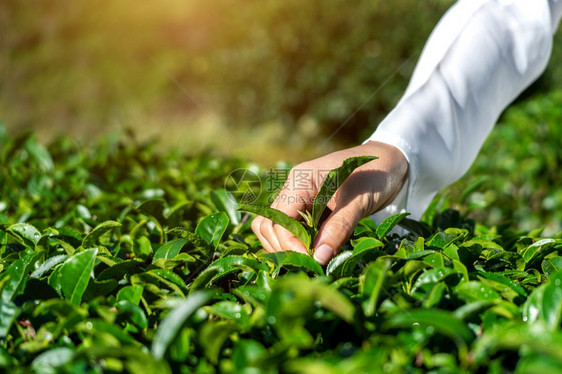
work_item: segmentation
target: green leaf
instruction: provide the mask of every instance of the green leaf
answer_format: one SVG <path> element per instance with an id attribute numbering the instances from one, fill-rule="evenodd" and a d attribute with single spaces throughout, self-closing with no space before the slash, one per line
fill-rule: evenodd
<path id="1" fill-rule="evenodd" d="M 510 350 L 516 352 L 520 352 L 524 348 L 526 353 L 532 352 L 552 358 L 562 362 L 562 334 L 558 331 L 550 332 L 544 324 L 538 323 L 507 322 L 489 331 L 485 331 L 482 337 L 476 340 L 473 348 L 474 358 L 477 363 L 485 363 L 497 352 L 501 350 Z"/>
<path id="2" fill-rule="evenodd" d="M 300 222 L 293 218 L 278 210 L 265 206 L 241 204 L 239 210 L 250 212 L 265 217 L 285 228 L 301 241 L 307 249 L 310 248 L 311 240 L 310 235 L 304 226 Z"/>
<path id="3" fill-rule="evenodd" d="M 382 221 L 378 226 L 376 232 L 377 237 L 381 239 L 385 236 L 397 225 L 406 217 L 410 214 L 408 213 L 400 213 L 387 218 Z"/>
<path id="4" fill-rule="evenodd" d="M 331 311 L 349 324 L 353 322 L 355 315 L 355 307 L 343 294 L 327 285 L 315 279 L 311 279 L 295 276 L 286 276 L 276 282 L 272 291 L 274 293 L 284 289 L 289 290 L 299 297 L 308 300 L 317 301 L 323 307 Z"/>
<path id="5" fill-rule="evenodd" d="M 522 315 L 523 321 L 531 323 L 535 322 L 539 317 L 541 313 L 544 290 L 547 284 L 542 284 L 533 290 L 525 302 L 522 308 Z"/>
<path id="6" fill-rule="evenodd" d="M 83 294 L 86 289 L 90 279 L 90 275 L 93 270 L 95 262 L 95 257 L 98 251 L 97 249 L 89 249 L 75 255 L 67 260 L 63 265 L 60 271 L 60 276 L 62 291 L 65 298 L 75 305 L 79 305 Z"/>
<path id="7" fill-rule="evenodd" d="M 201 329 L 199 333 L 199 339 L 205 355 L 211 363 L 216 365 L 219 360 L 220 350 L 230 335 L 238 330 L 235 324 L 231 321 L 208 321 Z"/>
<path id="8" fill-rule="evenodd" d="M 69 362 L 73 358 L 74 354 L 74 350 L 70 348 L 66 347 L 58 347 L 46 351 L 37 356 L 31 363 L 31 367 L 34 371 L 34 373 L 43 374 L 47 374 L 56 373 L 57 369 Z"/>
<path id="9" fill-rule="evenodd" d="M 559 374 L 562 363 L 562 360 L 539 354 L 537 355 L 530 355 L 522 357 L 517 364 L 517 368 L 515 373 L 538 374 Z"/>
<path id="10" fill-rule="evenodd" d="M 12 301 L 6 300 L 0 300 L 0 339 L 4 339 L 7 337 L 11 327 L 15 321 L 16 318 L 20 311 L 20 310 Z"/>
<path id="11" fill-rule="evenodd" d="M 455 270 L 462 275 L 462 281 L 464 282 L 468 282 L 469 280 L 469 276 L 468 271 L 465 265 L 461 262 L 455 259 L 452 259 L 453 269 Z"/>
<path id="12" fill-rule="evenodd" d="M 17 223 L 8 227 L 7 231 L 11 234 L 20 239 L 23 244 L 29 247 L 34 248 L 40 239 L 41 235 L 39 231 L 33 226 L 28 224 L 22 223 Z"/>
<path id="13" fill-rule="evenodd" d="M 360 277 L 360 293 L 368 300 L 364 305 L 364 314 L 369 317 L 375 315 L 380 293 L 384 283 L 386 275 L 390 266 L 390 261 L 379 261 L 368 264 Z"/>
<path id="14" fill-rule="evenodd" d="M 333 275 L 337 276 L 340 275 L 343 270 L 344 265 L 348 258 L 353 257 L 353 251 L 346 250 L 341 252 L 332 258 L 326 267 L 326 275 Z"/>
<path id="15" fill-rule="evenodd" d="M 144 236 L 140 236 L 137 240 L 134 241 L 133 249 L 135 256 L 136 257 L 142 260 L 146 260 L 152 252 L 152 249 L 150 239 Z"/>
<path id="16" fill-rule="evenodd" d="M 163 359 L 170 345 L 183 327 L 190 316 L 200 308 L 208 303 L 213 298 L 215 291 L 206 290 L 192 293 L 177 307 L 174 309 L 163 319 L 155 333 L 151 349 L 153 356 L 157 359 Z"/>
<path id="17" fill-rule="evenodd" d="M 363 237 L 358 239 L 353 243 L 354 249 L 353 247 L 353 252 L 354 254 L 358 254 L 364 251 L 365 251 L 377 248 L 384 247 L 384 243 L 379 240 L 375 238 L 369 237 Z"/>
<path id="18" fill-rule="evenodd" d="M 199 275 L 192 283 L 189 291 L 190 293 L 198 289 L 205 287 L 213 279 L 235 269 L 240 269 L 256 271 L 260 270 L 267 271 L 269 270 L 268 266 L 264 263 L 242 256 L 225 256 L 215 261 L 203 271 Z"/>
<path id="19" fill-rule="evenodd" d="M 562 270 L 550 277 L 550 279 L 544 289 L 542 296 L 542 304 L 539 315 L 551 330 L 559 329 L 562 316 Z"/>
<path id="20" fill-rule="evenodd" d="M 262 256 L 275 263 L 277 267 L 281 267 L 288 266 L 299 268 L 303 268 L 317 275 L 324 275 L 324 272 L 321 266 L 314 259 L 309 256 L 302 253 L 291 251 L 286 251 L 284 252 L 268 253 Z"/>
<path id="21" fill-rule="evenodd" d="M 224 189 L 218 189 L 212 191 L 210 196 L 213 203 L 219 211 L 223 211 L 229 216 L 230 222 L 234 225 L 239 225 L 241 218 L 241 214 L 238 210 L 238 204 L 232 194 Z"/>
<path id="22" fill-rule="evenodd" d="M 547 255 L 555 250 L 554 246 L 559 242 L 553 239 L 543 239 L 534 243 L 523 249 L 520 253 L 524 260 L 526 264 L 526 269 L 532 267 L 535 263 L 537 261 L 541 260 Z"/>
<path id="23" fill-rule="evenodd" d="M 105 221 L 94 228 L 84 239 L 82 243 L 82 247 L 86 249 L 90 248 L 95 247 L 100 237 L 109 231 L 115 228 L 122 226 L 121 223 L 114 221 Z"/>
<path id="24" fill-rule="evenodd" d="M 240 304 L 233 301 L 225 300 L 216 303 L 212 305 L 205 308 L 210 315 L 212 315 L 231 320 L 237 324 L 240 330 L 249 330 L 251 326 L 250 321 L 250 315 L 246 309 Z"/>
<path id="25" fill-rule="evenodd" d="M 233 348 L 232 359 L 237 372 L 241 372 L 246 371 L 247 368 L 253 368 L 261 366 L 260 363 L 264 362 L 267 356 L 267 351 L 263 345 L 257 341 L 246 339 L 240 339 Z"/>
<path id="26" fill-rule="evenodd" d="M 46 272 L 52 268 L 68 259 L 68 255 L 62 254 L 64 255 L 59 255 L 51 257 L 48 259 L 35 270 L 30 276 L 32 278 L 37 278 L 37 279 L 41 278 L 44 274 Z"/>
<path id="27" fill-rule="evenodd" d="M 171 271 L 163 269 L 152 269 L 145 273 L 150 275 L 155 276 L 161 281 L 166 284 L 175 289 L 178 288 L 184 296 L 188 292 L 186 284 L 180 276 Z M 172 284 L 176 286 L 177 287 L 173 287 Z"/>
<path id="28" fill-rule="evenodd" d="M 178 255 L 181 250 L 186 243 L 187 245 L 187 239 L 175 239 L 166 243 L 159 248 L 155 253 L 153 259 L 153 263 L 159 259 L 171 259 Z"/>
<path id="29" fill-rule="evenodd" d="M 29 273 L 38 259 L 44 255 L 44 252 L 33 252 L 24 256 L 24 257 L 13 262 L 4 272 L 0 274 L 1 300 L 6 301 L 13 301 L 23 288 L 28 278 Z"/>
<path id="30" fill-rule="evenodd" d="M 79 332 L 85 334 L 90 334 L 96 336 L 100 336 L 109 335 L 120 343 L 122 344 L 129 345 L 137 344 L 133 337 L 126 332 L 118 326 L 101 319 L 88 319 L 78 323 L 76 327 Z"/>
<path id="31" fill-rule="evenodd" d="M 384 246 L 384 244 L 375 238 L 367 237 L 358 239 L 355 243 L 355 246 L 352 252 L 352 255 L 345 259 L 341 267 L 338 271 L 338 275 L 344 277 L 351 276 L 358 267 L 362 267 L 366 264 L 385 254 L 385 253 L 377 249 Z"/>
<path id="32" fill-rule="evenodd" d="M 216 250 L 221 239 L 229 224 L 229 220 L 227 214 L 223 212 L 219 212 L 205 217 L 199 222 L 196 228 L 195 233 L 205 240 L 206 243 L 213 246 Z"/>
<path id="33" fill-rule="evenodd" d="M 559 257 L 548 258 L 543 260 L 541 267 L 546 276 L 550 277 L 550 276 L 554 274 L 560 270 L 562 270 L 562 257 L 558 256 Z"/>
<path id="34" fill-rule="evenodd" d="M 137 327 L 142 330 L 148 327 L 148 320 L 144 312 L 138 305 L 127 300 L 119 300 L 115 305 L 118 311 L 118 316 L 120 317 L 125 316 L 127 320 Z"/>
<path id="35" fill-rule="evenodd" d="M 55 267 L 52 272 L 48 278 L 48 284 L 57 292 L 60 297 L 63 297 L 62 292 L 61 273 L 62 265 Z"/>
<path id="36" fill-rule="evenodd" d="M 448 337 L 456 343 L 460 350 L 465 350 L 467 344 L 473 340 L 474 336 L 473 332 L 461 321 L 456 318 L 449 312 L 441 310 L 427 310 L 417 309 L 395 315 L 382 325 L 387 328 L 410 328 L 413 326 L 419 326 L 422 328 L 432 327 L 434 331 Z"/>
<path id="37" fill-rule="evenodd" d="M 435 283 L 442 282 L 448 283 L 452 282 L 456 284 L 460 278 L 460 274 L 454 270 L 450 268 L 444 267 L 438 267 L 427 270 L 424 270 L 420 276 L 416 280 L 412 289 L 412 292 L 414 292 L 419 288 L 426 288 L 423 286 L 431 285 L 432 287 Z"/>
<path id="38" fill-rule="evenodd" d="M 524 297 L 528 297 L 528 294 L 522 286 L 516 283 L 512 280 L 502 275 L 496 273 L 486 272 L 479 272 L 478 275 L 490 280 L 500 283 L 507 286 L 518 294 Z"/>
<path id="39" fill-rule="evenodd" d="M 501 302 L 498 298 L 493 300 L 480 300 L 471 302 L 464 304 L 457 309 L 453 312 L 454 317 L 460 320 L 465 320 L 473 315 L 491 307 Z"/>
<path id="40" fill-rule="evenodd" d="M 490 300 L 499 299 L 500 297 L 499 293 L 489 286 L 481 282 L 475 281 L 471 281 L 464 283 L 460 284 L 455 290 L 458 296 L 464 300 L 468 302 L 472 302 L 482 300 Z"/>
<path id="41" fill-rule="evenodd" d="M 323 213 L 329 201 L 337 190 L 351 174 L 355 169 L 369 162 L 377 159 L 377 157 L 367 156 L 360 156 L 358 157 L 352 157 L 344 160 L 341 166 L 335 169 L 330 170 L 318 192 L 315 197 L 313 204 L 312 211 L 313 227 L 317 228 Z"/>
<path id="42" fill-rule="evenodd" d="M 22 284 L 25 278 L 25 261 L 22 259 L 18 259 L 11 264 L 0 276 L 2 283 L 0 283 L 1 287 L 1 300 L 6 301 L 12 301 L 15 297 L 19 291 Z"/>
<path id="43" fill-rule="evenodd" d="M 424 309 L 430 309 L 441 302 L 442 297 L 446 287 L 446 285 L 443 281 L 438 283 L 435 283 L 428 293 L 425 297 L 423 301 L 422 305 Z"/>
<path id="44" fill-rule="evenodd" d="M 118 291 L 116 298 L 117 298 L 117 301 L 124 301 L 122 300 L 128 301 L 136 305 L 139 305 L 143 291 L 143 287 L 139 286 L 126 286 Z"/>

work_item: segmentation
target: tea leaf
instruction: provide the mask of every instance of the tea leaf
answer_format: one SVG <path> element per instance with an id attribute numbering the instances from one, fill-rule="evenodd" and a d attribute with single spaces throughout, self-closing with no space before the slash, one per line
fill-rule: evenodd
<path id="1" fill-rule="evenodd" d="M 177 336 L 189 317 L 201 307 L 209 302 L 215 293 L 215 291 L 206 290 L 192 293 L 178 306 L 171 311 L 162 321 L 155 334 L 152 345 L 152 353 L 156 359 L 163 359 L 165 354 L 173 340 Z"/>
<path id="2" fill-rule="evenodd" d="M 36 228 L 31 225 L 23 223 L 18 223 L 12 225 L 6 230 L 13 235 L 21 239 L 22 243 L 32 248 L 36 245 L 41 237 L 40 232 Z"/>
<path id="3" fill-rule="evenodd" d="M 351 174 L 355 169 L 371 161 L 378 159 L 378 157 L 368 156 L 361 156 L 357 157 L 352 157 L 344 160 L 341 166 L 335 169 L 330 170 L 330 171 L 324 180 L 314 200 L 312 210 L 312 219 L 313 227 L 317 229 L 321 217 L 329 201 L 337 190 Z"/>
<path id="4" fill-rule="evenodd" d="M 94 267 L 95 261 L 95 257 L 98 253 L 98 249 L 89 249 L 75 255 L 67 260 L 60 269 L 60 280 L 63 294 L 65 298 L 75 305 L 79 305 L 90 279 L 90 275 Z"/>
<path id="5" fill-rule="evenodd" d="M 187 242 L 187 239 L 175 239 L 166 243 L 159 248 L 155 253 L 153 259 L 153 263 L 159 259 L 171 259 L 178 255 L 180 251 Z"/>
<path id="6" fill-rule="evenodd" d="M 114 221 L 105 221 L 94 228 L 84 239 L 82 243 L 82 247 L 86 249 L 94 247 L 101 236 L 113 229 L 122 226 L 121 223 Z"/>
<path id="7" fill-rule="evenodd" d="M 381 239 L 385 236 L 397 225 L 406 217 L 410 214 L 408 213 L 401 213 L 389 217 L 383 220 L 378 226 L 376 232 L 378 238 Z"/>
<path id="8" fill-rule="evenodd" d="M 303 268 L 315 274 L 320 275 L 324 275 L 324 272 L 321 266 L 313 259 L 311 257 L 304 254 L 292 251 L 284 251 L 286 252 L 273 253 L 269 253 L 263 256 L 265 258 L 274 262 L 278 267 L 282 267 L 288 265 L 297 268 Z"/>
<path id="9" fill-rule="evenodd" d="M 233 196 L 229 192 L 224 189 L 220 189 L 211 191 L 211 200 L 215 205 L 217 209 L 224 212 L 229 216 L 230 222 L 234 225 L 238 225 L 241 219 L 241 215 L 238 210 L 237 212 L 238 204 Z"/>
<path id="10" fill-rule="evenodd" d="M 215 248 L 217 248 L 219 243 L 229 224 L 229 220 L 227 214 L 223 212 L 220 212 L 207 216 L 200 221 L 196 228 L 195 233 L 203 239 L 204 239 L 207 244 L 211 245 Z"/>

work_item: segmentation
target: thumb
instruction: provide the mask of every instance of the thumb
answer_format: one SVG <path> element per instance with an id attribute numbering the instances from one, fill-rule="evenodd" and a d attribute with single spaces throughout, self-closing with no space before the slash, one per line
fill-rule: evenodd
<path id="1" fill-rule="evenodd" d="M 334 210 L 321 226 L 315 241 L 314 259 L 322 265 L 326 265 L 340 250 L 351 235 L 362 216 L 362 211 L 358 204 L 350 204 L 339 209 Z"/>

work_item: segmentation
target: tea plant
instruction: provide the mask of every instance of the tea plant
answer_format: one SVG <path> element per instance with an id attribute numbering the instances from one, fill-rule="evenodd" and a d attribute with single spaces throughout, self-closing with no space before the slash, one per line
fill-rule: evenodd
<path id="1" fill-rule="evenodd" d="M 29 135 L 14 138 L 0 131 L 0 368 L 9 373 L 241 373 L 478 372 L 501 373 L 557 372 L 562 364 L 562 240 L 539 237 L 540 230 L 528 233 L 515 232 L 506 226 L 485 228 L 450 210 L 435 213 L 430 220 L 421 223 L 407 220 L 404 215 L 393 216 L 377 225 L 367 219 L 361 221 L 346 246 L 324 269 L 308 255 L 293 252 L 265 253 L 251 231 L 249 215 L 243 215 L 223 185 L 225 176 L 233 169 L 253 166 L 238 160 L 219 160 L 208 156 L 182 157 L 172 153 L 156 154 L 150 144 L 140 144 L 131 139 L 108 141 L 86 149 L 64 138 L 45 148 Z M 390 232 L 397 223 L 409 228 L 410 233 L 401 237 Z"/>

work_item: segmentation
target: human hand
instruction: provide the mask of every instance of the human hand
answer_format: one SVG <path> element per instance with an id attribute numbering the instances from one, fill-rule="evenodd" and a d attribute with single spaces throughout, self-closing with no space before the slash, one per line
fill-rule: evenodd
<path id="1" fill-rule="evenodd" d="M 312 208 L 313 200 L 329 170 L 339 167 L 345 159 L 357 156 L 378 156 L 376 160 L 367 163 L 356 169 L 339 188 L 326 206 L 332 211 L 321 225 L 317 236 L 313 244 L 315 260 L 325 266 L 339 251 L 351 235 L 359 220 L 384 208 L 393 200 L 400 191 L 407 177 L 408 163 L 402 152 L 393 146 L 379 142 L 370 141 L 362 145 L 336 152 L 298 165 L 291 169 L 287 181 L 271 207 L 281 211 L 296 219 L 302 219 L 298 211 L 304 212 Z M 259 215 L 252 221 L 252 228 L 267 252 L 276 252 L 290 250 L 307 254 L 304 244 L 283 227 Z"/>

